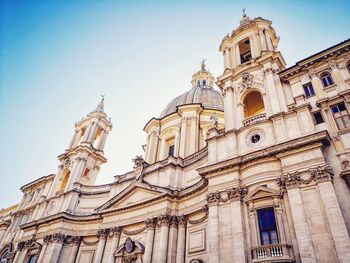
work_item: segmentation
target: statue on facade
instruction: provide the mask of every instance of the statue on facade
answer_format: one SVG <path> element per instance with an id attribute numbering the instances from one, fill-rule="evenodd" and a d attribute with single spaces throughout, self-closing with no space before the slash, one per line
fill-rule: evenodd
<path id="1" fill-rule="evenodd" d="M 210 118 L 211 122 L 211 127 L 217 129 L 218 129 L 218 117 L 215 111 L 211 116 Z"/>
<path id="2" fill-rule="evenodd" d="M 101 95 L 102 98 L 98 105 L 96 109 L 96 111 L 103 112 L 104 110 L 104 100 L 105 94 Z"/>

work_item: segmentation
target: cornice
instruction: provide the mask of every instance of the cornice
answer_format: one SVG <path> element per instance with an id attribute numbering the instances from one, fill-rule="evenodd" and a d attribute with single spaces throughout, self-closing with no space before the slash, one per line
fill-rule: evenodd
<path id="1" fill-rule="evenodd" d="M 298 62 L 293 66 L 286 69 L 280 72 L 279 75 L 281 79 L 287 79 L 295 75 L 299 74 L 303 72 L 308 72 L 308 69 L 313 67 L 316 64 L 324 60 L 328 60 L 330 58 L 338 56 L 350 50 L 350 39 L 348 39 L 344 41 L 329 48 L 319 52 L 304 59 Z"/>
<path id="2" fill-rule="evenodd" d="M 225 170 L 230 169 L 255 160 L 267 157 L 271 157 L 273 155 L 301 147 L 318 142 L 325 143 L 329 141 L 329 136 L 327 131 L 322 131 L 316 133 L 282 143 L 268 147 L 264 149 L 253 152 L 242 156 L 236 157 L 209 165 L 196 169 L 200 175 L 203 176 Z"/>

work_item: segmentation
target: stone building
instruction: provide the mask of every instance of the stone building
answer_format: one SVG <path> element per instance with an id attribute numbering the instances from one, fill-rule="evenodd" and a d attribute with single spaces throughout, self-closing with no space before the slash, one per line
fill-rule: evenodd
<path id="1" fill-rule="evenodd" d="M 244 14 L 239 26 L 222 39 L 219 49 L 224 59 L 223 73 L 216 80 L 203 63 L 199 71 L 193 75 L 190 90 L 172 100 L 158 118 L 152 118 L 143 129 L 148 134 L 144 156 L 135 156 L 133 169 L 126 174 L 115 176 L 112 184 L 94 185 L 100 166 L 106 162 L 103 149 L 112 125 L 104 109 L 103 98 L 97 108 L 76 124 L 73 136 L 67 150 L 58 157 L 59 163 L 57 173 L 42 177 L 21 187 L 23 198 L 19 205 L 0 212 L 0 262 L 88 262 L 119 263 L 134 262 L 181 263 L 210 262 L 350 262 L 350 204 L 349 200 L 350 156 L 350 39 L 304 59 L 288 68 L 278 48 L 279 39 L 269 20 L 258 17 L 251 19 Z"/>

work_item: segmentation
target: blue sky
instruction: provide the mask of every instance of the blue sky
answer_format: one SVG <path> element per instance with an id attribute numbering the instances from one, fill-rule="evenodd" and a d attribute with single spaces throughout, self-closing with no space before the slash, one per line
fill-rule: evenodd
<path id="1" fill-rule="evenodd" d="M 222 72 L 223 60 L 218 48 L 223 37 L 238 25 L 243 7 L 251 18 L 259 16 L 273 21 L 273 26 L 281 38 L 279 48 L 289 66 L 303 58 L 349 38 L 350 1 L 154 1 L 30 1 L 0 0 L 0 208 L 20 201 L 21 193 L 19 189 L 22 185 L 42 176 L 56 172 L 58 164 L 56 156 L 64 152 L 71 138 L 75 123 L 96 107 L 101 94 L 106 94 L 106 111 L 112 118 L 115 127 L 106 142 L 105 155 L 109 161 L 101 170 L 97 183 L 107 183 L 113 181 L 113 175 L 121 174 L 133 168 L 131 159 L 142 152 L 141 145 L 145 143 L 145 133 L 141 130 L 150 118 L 157 116 L 171 99 L 189 89 L 191 77 L 194 71 L 199 69 L 201 58 L 207 58 L 207 65 L 216 77 Z"/>

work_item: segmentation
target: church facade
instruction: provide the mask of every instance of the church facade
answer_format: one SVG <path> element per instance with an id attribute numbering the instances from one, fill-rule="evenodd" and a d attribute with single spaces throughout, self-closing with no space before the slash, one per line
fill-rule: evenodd
<path id="1" fill-rule="evenodd" d="M 104 98 L 97 108 L 76 124 L 68 149 L 58 157 L 59 165 L 56 173 L 40 178 L 21 187 L 23 198 L 19 204 L 0 212 L 0 262 L 129 263 L 151 263 L 286 262 L 350 262 L 350 194 L 350 39 L 304 59 L 288 68 L 278 48 L 279 39 L 270 21 L 259 17 L 252 19 L 244 15 L 236 28 L 221 41 L 219 49 L 223 56 L 224 70 L 216 80 L 203 62 L 199 71 L 192 76 L 192 88 L 169 103 L 158 118 L 152 118 L 144 127 L 147 137 L 144 155 L 134 157 L 133 169 L 126 174 L 115 176 L 112 184 L 94 185 L 101 166 L 107 162 L 103 150 L 112 124 L 104 109 Z"/>

